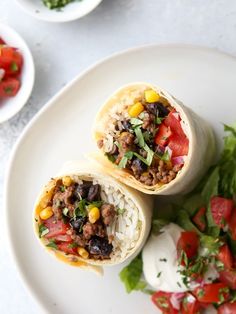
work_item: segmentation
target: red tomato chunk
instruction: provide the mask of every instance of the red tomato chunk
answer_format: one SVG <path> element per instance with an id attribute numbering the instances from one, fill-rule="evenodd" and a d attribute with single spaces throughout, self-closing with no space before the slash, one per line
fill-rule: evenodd
<path id="1" fill-rule="evenodd" d="M 214 221 L 219 227 L 224 228 L 224 227 L 229 221 L 233 207 L 233 201 L 230 199 L 228 199 L 221 197 L 216 196 L 211 198 L 210 205 L 212 214 Z"/>
<path id="2" fill-rule="evenodd" d="M 199 245 L 199 238 L 196 232 L 192 231 L 183 231 L 185 232 L 181 232 L 181 235 L 177 243 L 177 249 L 179 257 L 181 255 L 181 251 L 184 251 L 186 254 L 188 258 L 192 258 L 197 255 L 197 253 Z"/>

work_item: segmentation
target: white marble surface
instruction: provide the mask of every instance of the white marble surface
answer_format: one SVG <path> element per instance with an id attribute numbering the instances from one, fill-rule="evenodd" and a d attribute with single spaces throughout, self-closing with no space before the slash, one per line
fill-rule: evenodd
<path id="1" fill-rule="evenodd" d="M 232 0 L 117 0 L 106 0 L 89 15 L 80 20 L 66 24 L 51 24 L 35 20 L 23 12 L 13 0 L 0 0 L 0 21 L 8 24 L 16 29 L 24 38 L 32 51 L 36 68 L 36 82 L 31 98 L 21 112 L 9 121 L 0 126 L 0 205 L 2 201 L 2 194 L 5 170 L 11 148 L 27 123 L 49 99 L 77 74 L 96 61 L 113 53 L 134 46 L 153 43 L 187 43 L 214 47 L 236 56 L 236 2 Z M 23 286 L 13 263 L 9 256 L 5 238 L 0 235 L 0 314 L 28 314 L 40 313 L 39 309 Z M 0 231 L 4 228 L 3 222 L 0 218 Z M 4 206 L 0 206 L 1 212 Z"/>

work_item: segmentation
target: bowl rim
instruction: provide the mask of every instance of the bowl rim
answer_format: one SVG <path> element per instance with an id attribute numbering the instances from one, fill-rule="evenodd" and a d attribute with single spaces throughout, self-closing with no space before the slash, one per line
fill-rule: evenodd
<path id="1" fill-rule="evenodd" d="M 8 38 L 15 39 L 16 39 L 16 46 L 18 42 L 19 44 L 20 42 L 20 47 L 19 47 L 22 51 L 24 56 L 27 61 L 28 66 L 29 68 L 28 72 L 29 70 L 31 72 L 30 81 L 28 81 L 28 87 L 24 92 L 21 97 L 21 105 L 14 110 L 8 115 L 5 116 L 7 117 L 0 118 L 0 124 L 5 122 L 9 120 L 19 112 L 24 106 L 27 102 L 29 98 L 30 97 L 34 86 L 35 78 L 35 67 L 33 57 L 31 52 L 27 44 L 20 34 L 13 28 L 7 24 L 0 22 L 0 38 L 1 36 L 1 30 L 5 31 L 9 33 Z M 16 99 L 18 95 L 16 95 L 15 97 Z"/>
<path id="2" fill-rule="evenodd" d="M 53 13 L 50 17 L 50 14 L 46 15 L 42 12 L 38 12 L 37 10 L 37 6 L 35 4 L 35 10 L 30 9 L 27 3 L 29 1 L 25 0 L 15 0 L 19 7 L 23 9 L 26 13 L 35 18 L 42 21 L 46 22 L 59 23 L 63 23 L 73 21 L 79 19 L 88 14 L 96 8 L 103 0 L 93 0 L 93 2 L 95 2 L 90 5 L 86 5 L 87 9 L 85 10 L 81 13 L 81 11 L 69 13 L 69 12 L 60 12 L 56 18 L 54 14 L 55 11 L 53 9 Z M 50 9 L 47 10 L 50 12 Z M 43 0 L 38 0 L 41 1 Z"/>

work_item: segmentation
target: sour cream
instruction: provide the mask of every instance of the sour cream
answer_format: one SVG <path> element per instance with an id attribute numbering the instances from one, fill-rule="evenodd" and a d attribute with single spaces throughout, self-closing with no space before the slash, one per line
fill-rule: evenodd
<path id="1" fill-rule="evenodd" d="M 185 231 L 177 225 L 172 223 L 170 223 L 162 229 L 160 234 L 157 236 L 151 235 L 148 241 L 143 250 L 142 256 L 143 258 L 143 270 L 146 281 L 150 284 L 150 286 L 156 290 L 159 290 L 169 292 L 184 292 L 189 290 L 183 282 L 183 277 L 179 272 L 180 269 L 178 265 L 177 254 L 177 243 L 182 231 Z"/>

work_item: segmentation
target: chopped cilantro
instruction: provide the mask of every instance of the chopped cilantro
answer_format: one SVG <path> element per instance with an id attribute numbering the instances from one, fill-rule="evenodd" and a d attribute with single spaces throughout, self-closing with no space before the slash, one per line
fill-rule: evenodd
<path id="1" fill-rule="evenodd" d="M 58 247 L 56 243 L 54 243 L 56 242 L 52 240 L 45 246 L 48 247 L 55 249 L 58 249 Z"/>
<path id="2" fill-rule="evenodd" d="M 159 125 L 160 124 L 161 124 L 164 118 L 156 117 L 155 122 L 155 123 Z"/>
<path id="3" fill-rule="evenodd" d="M 145 143 L 144 139 L 143 134 L 140 127 L 135 127 L 134 130 L 136 136 L 138 141 L 138 145 L 142 148 L 144 147 Z"/>
<path id="4" fill-rule="evenodd" d="M 117 211 L 119 215 L 121 215 L 125 212 L 125 208 L 118 208 Z"/>
<path id="5" fill-rule="evenodd" d="M 131 118 L 130 120 L 130 124 L 131 123 L 133 127 L 141 126 L 143 123 L 143 121 L 139 119 L 135 118 Z"/>
<path id="6" fill-rule="evenodd" d="M 108 159 L 110 161 L 113 163 L 114 163 L 116 159 L 115 156 L 107 153 L 105 153 L 105 155 Z"/>
<path id="7" fill-rule="evenodd" d="M 161 271 L 157 274 L 157 278 L 161 278 L 160 277 L 162 273 Z"/>
<path id="8" fill-rule="evenodd" d="M 48 233 L 49 233 L 49 230 L 44 224 L 40 224 L 39 227 L 38 232 L 39 230 L 39 238 L 41 238 L 42 237 Z"/>
<path id="9" fill-rule="evenodd" d="M 79 245 L 75 242 L 73 242 L 69 244 L 68 247 L 69 248 L 77 248 L 78 246 Z"/>
<path id="10" fill-rule="evenodd" d="M 17 72 L 19 68 L 18 67 L 17 63 L 13 61 L 10 66 L 12 72 Z"/>
<path id="11" fill-rule="evenodd" d="M 162 262 L 167 262 L 167 259 L 165 258 L 160 258 L 159 261 Z"/>
<path id="12" fill-rule="evenodd" d="M 87 216 L 86 205 L 86 201 L 83 199 L 75 203 L 76 207 L 74 211 L 74 220 L 77 217 L 85 217 Z"/>
<path id="13" fill-rule="evenodd" d="M 65 186 L 61 185 L 63 186 L 60 186 L 60 190 L 61 192 L 65 192 Z"/>

